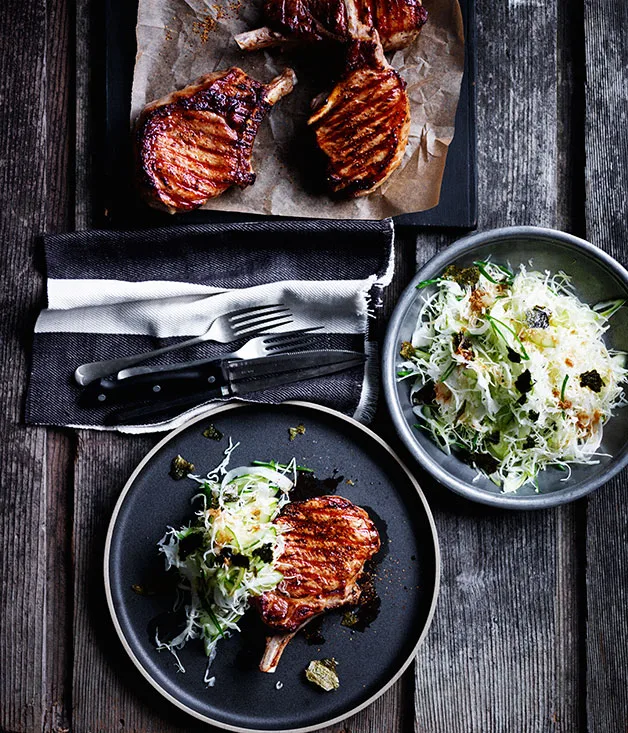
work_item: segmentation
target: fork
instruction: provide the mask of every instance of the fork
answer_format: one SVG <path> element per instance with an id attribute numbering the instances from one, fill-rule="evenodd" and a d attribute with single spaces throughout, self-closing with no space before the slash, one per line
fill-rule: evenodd
<path id="1" fill-rule="evenodd" d="M 292 352 L 307 344 L 309 339 L 307 335 L 314 331 L 323 328 L 319 326 L 275 334 L 263 334 L 253 338 L 236 351 L 218 355 L 211 359 L 204 359 L 182 364 L 172 364 L 153 366 L 142 366 L 129 368 L 119 371 L 116 377 L 121 380 L 137 375 L 171 371 L 181 368 L 188 368 L 205 364 L 209 361 L 225 361 L 237 359 L 250 359 Z"/>
<path id="2" fill-rule="evenodd" d="M 282 304 L 250 307 L 228 313 L 214 319 L 205 333 L 187 340 L 145 353 L 114 359 L 88 363 L 79 366 L 73 374 L 78 385 L 84 386 L 95 380 L 140 363 L 157 356 L 207 341 L 222 343 L 230 343 L 244 336 L 253 335 L 272 328 L 291 323 L 293 319 L 290 310 Z"/>

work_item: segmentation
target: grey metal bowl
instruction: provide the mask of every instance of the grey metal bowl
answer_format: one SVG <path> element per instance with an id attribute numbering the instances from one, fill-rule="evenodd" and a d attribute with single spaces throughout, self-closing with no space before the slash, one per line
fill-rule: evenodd
<path id="1" fill-rule="evenodd" d="M 601 458 L 598 465 L 573 466 L 571 477 L 565 482 L 565 472 L 550 468 L 539 475 L 539 492 L 529 485 L 523 487 L 515 494 L 505 494 L 489 480 L 483 477 L 475 481 L 477 472 L 454 456 L 448 456 L 435 445 L 427 434 L 413 427 L 416 421 L 409 398 L 410 382 L 398 382 L 396 374 L 401 342 L 411 339 L 421 303 L 421 292 L 416 289 L 417 283 L 438 276 L 449 264 L 468 265 L 475 261 L 487 259 L 516 268 L 521 264 L 531 262 L 534 269 L 555 271 L 562 270 L 572 276 L 577 295 L 585 302 L 592 304 L 613 298 L 628 298 L 628 271 L 607 254 L 587 241 L 562 232 L 534 227 L 512 227 L 474 234 L 455 243 L 427 263 L 419 272 L 402 295 L 391 318 L 386 337 L 383 356 L 383 381 L 386 400 L 397 432 L 418 463 L 446 487 L 474 501 L 511 509 L 535 509 L 553 506 L 575 500 L 598 488 L 628 464 L 628 406 L 620 409 L 605 427 L 601 451 L 611 454 L 612 458 Z M 605 340 L 609 347 L 628 352 L 628 306 L 614 314 Z"/>

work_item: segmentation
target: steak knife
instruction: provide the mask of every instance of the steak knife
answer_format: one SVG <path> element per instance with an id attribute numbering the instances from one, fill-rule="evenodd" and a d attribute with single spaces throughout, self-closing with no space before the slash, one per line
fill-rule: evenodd
<path id="1" fill-rule="evenodd" d="M 358 359 L 363 360 L 363 355 L 352 351 L 318 350 L 305 352 L 285 354 L 246 360 L 208 361 L 184 368 L 137 375 L 120 380 L 105 378 L 89 385 L 82 391 L 81 404 L 85 407 L 92 407 L 149 400 L 153 402 L 162 401 L 209 389 L 227 392 L 218 396 L 229 396 L 241 390 L 243 380 L 282 375 L 285 380 L 290 373 L 310 367 L 340 364 Z"/>
<path id="2" fill-rule="evenodd" d="M 89 398 L 92 405 L 112 404 L 116 402 L 132 403 L 142 400 L 148 403 L 137 407 L 122 407 L 107 418 L 107 424 L 132 424 L 142 418 L 151 418 L 164 414 L 169 414 L 212 399 L 225 399 L 346 370 L 363 364 L 367 358 L 359 352 L 327 350 L 288 354 L 241 361 L 232 361 L 199 370 L 195 369 L 184 375 L 179 372 L 170 379 L 163 380 L 164 374 L 139 375 L 122 380 L 102 380 L 97 389 L 90 390 Z M 135 389 L 129 389 L 129 382 L 136 381 Z"/>

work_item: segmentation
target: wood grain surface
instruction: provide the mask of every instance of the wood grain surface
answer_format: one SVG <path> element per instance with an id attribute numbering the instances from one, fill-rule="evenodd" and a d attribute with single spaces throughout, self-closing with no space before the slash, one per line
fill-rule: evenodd
<path id="1" fill-rule="evenodd" d="M 65 578 L 67 541 L 66 484 L 56 478 L 67 475 L 69 464 L 66 441 L 41 428 L 25 428 L 21 418 L 33 325 L 42 300 L 43 283 L 37 237 L 46 230 L 73 226 L 68 218 L 67 157 L 70 139 L 65 135 L 71 79 L 66 51 L 69 29 L 63 1 L 50 8 L 44 3 L 25 4 L 12 0 L 0 4 L 0 98 L 3 102 L 0 117 L 0 234 L 2 242 L 0 345 L 3 369 L 0 378 L 0 400 L 2 404 L 0 454 L 2 478 L 0 508 L 0 731 L 20 732 L 62 730 L 66 725 L 65 689 L 72 669 L 67 644 L 68 611 Z"/>
<path id="2" fill-rule="evenodd" d="M 106 528 L 116 498 L 136 463 L 158 439 L 25 427 L 21 420 L 31 335 L 36 314 L 44 301 L 40 233 L 90 227 L 103 216 L 93 211 L 99 123 L 102 113 L 102 47 L 98 40 L 99 8 L 88 0 L 48 0 L 38 4 L 7 0 L 0 4 L 0 182 L 2 242 L 0 348 L 2 358 L 0 440 L 0 732 L 5 733 L 162 733 L 213 730 L 184 716 L 152 690 L 127 659 L 109 620 L 102 585 L 102 555 Z M 588 499 L 547 512 L 507 513 L 467 503 L 420 476 L 437 522 L 443 558 L 442 590 L 434 623 L 412 669 L 370 708 L 323 733 L 620 733 L 628 730 L 628 516 L 625 473 Z M 625 264 L 628 259 L 628 112 L 628 8 L 623 0 L 571 2 L 567 0 L 477 0 L 478 38 L 479 228 L 520 224 L 551 226 L 585 235 Z M 454 240 L 453 233 L 420 233 L 405 228 L 398 235 L 397 275 L 384 303 L 387 315 L 416 267 Z M 381 406 L 374 425 L 385 438 L 396 441 L 385 410 Z"/>
<path id="3" fill-rule="evenodd" d="M 585 0 L 585 29 L 587 74 L 586 93 L 586 227 L 590 241 L 609 252 L 624 264 L 628 264 L 628 129 L 625 123 L 628 115 L 628 42 L 625 35 L 628 24 L 628 7 L 623 0 L 607 0 L 602 14 L 594 1 Z M 586 516 L 586 706 L 591 731 L 628 731 L 628 504 L 626 500 L 628 478 L 625 471 L 589 499 Z"/>

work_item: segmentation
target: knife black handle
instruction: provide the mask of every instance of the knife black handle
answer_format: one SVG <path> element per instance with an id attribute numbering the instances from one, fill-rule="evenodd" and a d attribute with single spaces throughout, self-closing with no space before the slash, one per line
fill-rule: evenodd
<path id="1" fill-rule="evenodd" d="M 86 387 L 81 397 L 81 404 L 85 407 L 92 407 L 149 400 L 155 402 L 174 399 L 194 392 L 198 393 L 206 389 L 219 388 L 227 384 L 220 364 L 205 364 L 203 366 L 138 375 L 121 380 L 113 379 L 102 379 Z"/>
<path id="2" fill-rule="evenodd" d="M 121 408 L 105 416 L 104 423 L 109 426 L 120 425 L 139 425 L 153 422 L 159 418 L 175 417 L 186 409 L 213 399 L 229 397 L 227 390 L 215 389 L 193 394 L 162 402 L 147 404 L 136 407 L 127 407 Z"/>

